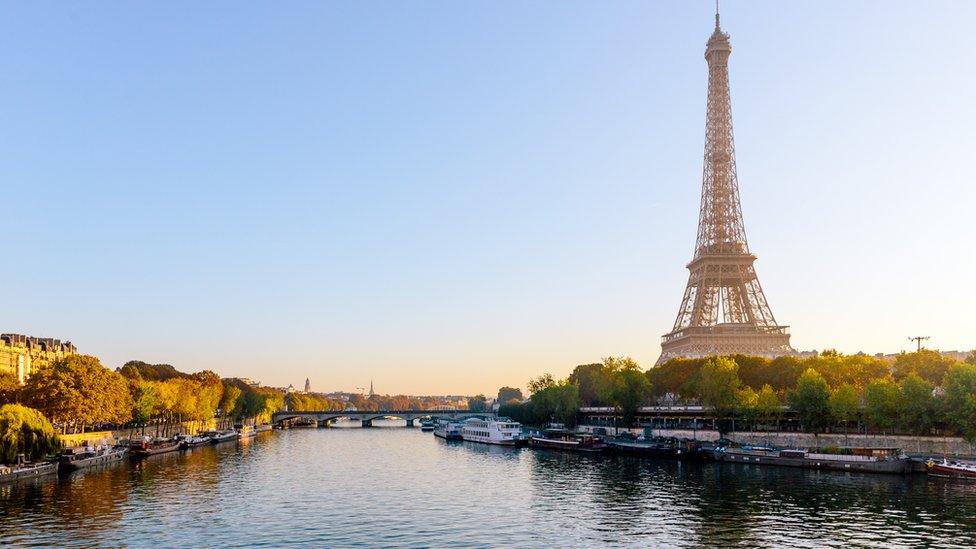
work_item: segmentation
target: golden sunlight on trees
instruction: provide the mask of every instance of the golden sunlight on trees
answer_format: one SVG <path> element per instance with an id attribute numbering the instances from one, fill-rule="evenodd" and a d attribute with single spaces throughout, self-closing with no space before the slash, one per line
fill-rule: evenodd
<path id="1" fill-rule="evenodd" d="M 15 404 L 7 404 L 0 407 L 0 463 L 14 463 L 18 454 L 24 454 L 27 460 L 37 460 L 60 449 L 61 445 L 56 432 L 52 425 L 38 410 Z"/>
<path id="2" fill-rule="evenodd" d="M 23 398 L 64 430 L 70 428 L 76 431 L 83 430 L 88 426 L 106 423 L 113 424 L 124 424 L 132 418 L 132 401 L 126 381 L 121 375 L 103 367 L 96 357 L 85 355 L 71 355 L 58 360 L 31 376 L 23 390 Z"/>

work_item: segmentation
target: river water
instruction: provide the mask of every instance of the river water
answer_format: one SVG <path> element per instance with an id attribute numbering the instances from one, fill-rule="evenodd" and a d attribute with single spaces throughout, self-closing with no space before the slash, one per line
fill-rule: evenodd
<path id="1" fill-rule="evenodd" d="M 387 425 L 376 428 L 299 429 L 262 434 L 252 440 L 152 457 L 139 464 L 123 464 L 76 473 L 69 477 L 0 485 L 0 546 L 109 547 L 297 547 L 455 546 L 459 547 L 684 546 L 896 547 L 911 546 L 976 547 L 976 484 L 926 478 L 823 472 L 732 464 L 692 464 L 627 457 L 591 456 L 443 441 L 426 432 Z"/>

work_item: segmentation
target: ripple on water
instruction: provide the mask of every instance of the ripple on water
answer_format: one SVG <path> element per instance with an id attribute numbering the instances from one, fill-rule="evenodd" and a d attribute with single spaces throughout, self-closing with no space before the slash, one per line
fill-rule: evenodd
<path id="1" fill-rule="evenodd" d="M 223 546 L 228 547 L 337 546 L 360 547 L 393 546 L 670 546 L 787 545 L 795 547 L 856 546 L 976 546 L 976 486 L 927 479 L 833 473 L 724 464 L 690 464 L 623 457 L 592 456 L 441 441 L 417 429 L 377 428 L 373 429 L 304 429 L 264 434 L 249 441 L 154 457 L 141 463 L 83 472 L 70 477 L 0 486 L 0 545 L 78 547 Z"/>

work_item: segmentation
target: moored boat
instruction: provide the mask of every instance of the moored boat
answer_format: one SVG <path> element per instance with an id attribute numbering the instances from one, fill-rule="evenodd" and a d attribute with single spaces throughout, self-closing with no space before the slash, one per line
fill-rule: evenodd
<path id="1" fill-rule="evenodd" d="M 657 458 L 688 459 L 703 459 L 705 455 L 698 441 L 684 440 L 673 438 L 654 438 L 646 439 L 642 437 L 634 439 L 617 438 L 609 441 L 611 452 Z"/>
<path id="2" fill-rule="evenodd" d="M 526 440 L 522 438 L 521 423 L 502 418 L 494 419 L 486 419 L 472 418 L 465 421 L 461 426 L 462 439 L 466 441 L 509 446 L 516 446 L 523 445 Z"/>
<path id="3" fill-rule="evenodd" d="M 116 463 L 123 461 L 127 454 L 129 449 L 125 447 L 117 447 L 107 446 L 105 447 L 95 447 L 73 448 L 65 449 L 59 457 L 60 467 L 61 471 L 68 472 L 85 468 Z"/>
<path id="4" fill-rule="evenodd" d="M 428 432 L 435 430 L 435 424 L 434 420 L 430 419 L 425 419 L 421 421 L 421 431 Z"/>
<path id="5" fill-rule="evenodd" d="M 210 444 L 211 440 L 209 435 L 206 433 L 202 433 L 198 435 L 180 435 L 176 438 L 180 441 L 181 448 L 184 449 Z"/>
<path id="6" fill-rule="evenodd" d="M 896 474 L 911 472 L 911 460 L 898 448 L 881 447 L 877 448 L 841 448 L 830 451 L 821 451 L 801 449 L 778 449 L 767 447 L 742 446 L 744 447 L 719 447 L 714 450 L 715 459 L 722 461 L 766 465 L 772 465 L 855 472 L 889 473 Z"/>
<path id="7" fill-rule="evenodd" d="M 59 465 L 58 461 L 42 462 L 24 462 L 20 457 L 20 463 L 13 465 L 4 465 L 0 464 L 0 483 L 10 482 L 18 480 L 34 478 L 50 475 L 55 475 L 58 471 Z"/>
<path id="8" fill-rule="evenodd" d="M 254 433 L 256 434 L 264 432 L 271 431 L 274 427 L 270 424 L 259 424 L 254 426 Z"/>
<path id="9" fill-rule="evenodd" d="M 176 451 L 181 448 L 181 441 L 176 439 L 153 439 L 150 437 L 145 437 L 141 440 L 135 441 L 131 443 L 129 451 L 130 456 L 135 459 L 144 458 L 153 455 Z"/>
<path id="10" fill-rule="evenodd" d="M 253 437 L 257 434 L 253 426 L 249 425 L 237 425 L 236 428 L 237 435 L 239 439 L 243 439 Z"/>
<path id="11" fill-rule="evenodd" d="M 233 429 L 226 429 L 228 430 L 217 431 L 210 434 L 210 443 L 215 444 L 226 442 L 233 441 L 238 439 L 238 432 Z"/>
<path id="12" fill-rule="evenodd" d="M 459 423 L 441 420 L 433 430 L 433 434 L 437 437 L 447 440 L 462 440 L 461 426 Z"/>
<path id="13" fill-rule="evenodd" d="M 926 462 L 929 475 L 950 478 L 972 480 L 976 481 L 976 463 L 971 462 L 953 461 L 945 459 L 938 461 L 931 459 Z"/>
<path id="14" fill-rule="evenodd" d="M 531 447 L 580 452 L 597 453 L 605 451 L 609 446 L 606 442 L 590 434 L 577 433 L 564 429 L 547 429 L 540 434 L 531 436 L 528 443 Z"/>

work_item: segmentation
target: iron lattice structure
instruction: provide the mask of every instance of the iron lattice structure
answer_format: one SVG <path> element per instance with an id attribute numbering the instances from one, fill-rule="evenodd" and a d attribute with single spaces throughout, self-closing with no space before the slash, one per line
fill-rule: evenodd
<path id="1" fill-rule="evenodd" d="M 790 345 L 788 327 L 777 324 L 758 279 L 754 266 L 756 256 L 750 252 L 743 224 L 737 179 L 728 76 L 728 61 L 731 51 L 729 35 L 721 31 L 718 12 L 716 13 L 715 30 L 707 42 L 705 54 L 709 72 L 705 145 L 700 215 L 694 259 L 687 265 L 690 273 L 683 299 L 672 331 L 662 337 L 662 352 L 658 365 L 674 357 L 696 358 L 737 353 L 772 357 L 795 353 Z"/>

